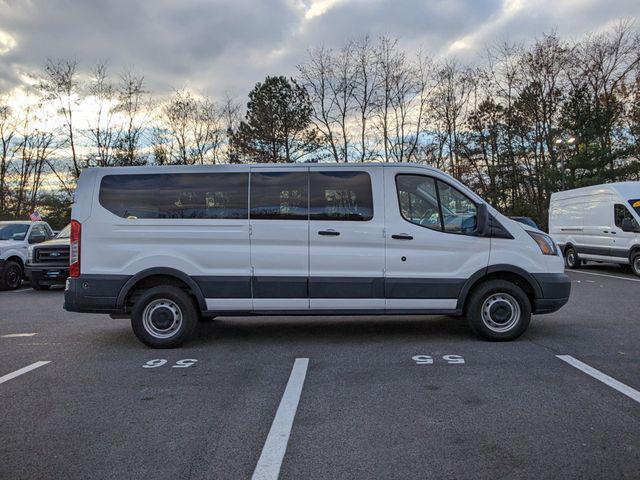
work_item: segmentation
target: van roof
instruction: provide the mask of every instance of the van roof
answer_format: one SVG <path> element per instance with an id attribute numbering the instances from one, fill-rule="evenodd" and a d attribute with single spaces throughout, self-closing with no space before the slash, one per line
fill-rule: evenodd
<path id="1" fill-rule="evenodd" d="M 640 181 L 628 181 L 624 182 L 618 182 L 596 185 L 558 192 L 552 193 L 551 198 L 553 200 L 567 199 L 582 196 L 609 193 L 617 194 L 624 199 L 640 198 Z"/>
<path id="2" fill-rule="evenodd" d="M 427 164 L 409 163 L 392 163 L 372 162 L 358 163 L 353 162 L 349 163 L 295 163 L 287 164 L 283 163 L 261 164 L 229 164 L 207 165 L 157 165 L 126 167 L 93 167 L 85 170 L 85 172 L 93 172 L 101 174 L 162 173 L 195 172 L 209 172 L 217 170 L 231 170 L 248 171 L 251 169 L 301 169 L 309 167 L 327 169 L 350 168 L 374 169 L 387 167 L 404 168 L 417 168 L 426 169 L 433 172 L 443 173 L 438 169 Z"/>

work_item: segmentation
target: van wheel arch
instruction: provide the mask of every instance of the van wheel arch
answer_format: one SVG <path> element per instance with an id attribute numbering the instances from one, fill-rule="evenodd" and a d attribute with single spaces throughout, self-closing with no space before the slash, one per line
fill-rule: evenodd
<path id="1" fill-rule="evenodd" d="M 136 296 L 138 296 L 144 291 L 157 286 L 166 285 L 178 287 L 190 295 L 193 299 L 196 306 L 202 311 L 206 310 L 206 302 L 201 290 L 195 281 L 185 273 L 171 268 L 158 267 L 142 271 L 130 278 L 121 289 L 117 299 L 117 307 L 125 311 L 130 312 Z"/>
<path id="2" fill-rule="evenodd" d="M 475 290 L 485 283 L 495 280 L 501 280 L 508 281 L 516 285 L 523 290 L 529 299 L 533 308 L 536 298 L 542 297 L 542 292 L 536 280 L 527 272 L 521 268 L 509 265 L 495 265 L 477 272 L 469 278 L 463 287 L 458 299 L 457 308 L 464 313 L 467 300 Z"/>

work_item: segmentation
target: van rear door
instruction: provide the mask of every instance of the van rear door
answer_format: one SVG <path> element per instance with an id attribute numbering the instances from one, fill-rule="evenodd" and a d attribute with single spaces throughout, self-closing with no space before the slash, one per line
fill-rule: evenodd
<path id="1" fill-rule="evenodd" d="M 310 309 L 385 309 L 384 291 L 384 201 L 382 168 L 342 168 L 331 170 L 320 167 L 310 167 L 310 278 L 309 283 Z"/>

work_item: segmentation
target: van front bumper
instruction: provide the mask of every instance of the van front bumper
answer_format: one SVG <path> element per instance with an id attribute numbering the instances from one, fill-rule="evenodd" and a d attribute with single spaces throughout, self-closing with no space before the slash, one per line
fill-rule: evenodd
<path id="1" fill-rule="evenodd" d="M 130 276 L 110 275 L 82 275 L 77 278 L 67 278 L 65 286 L 65 292 L 64 309 L 71 312 L 90 313 L 103 313 L 107 314 L 120 313 L 121 309 L 117 307 L 117 298 L 120 291 Z"/>
<path id="2" fill-rule="evenodd" d="M 541 294 L 534 299 L 533 310 L 533 314 L 541 314 L 552 313 L 558 310 L 568 302 L 570 296 L 571 286 L 571 279 L 564 273 L 542 273 L 533 275 L 540 288 Z"/>

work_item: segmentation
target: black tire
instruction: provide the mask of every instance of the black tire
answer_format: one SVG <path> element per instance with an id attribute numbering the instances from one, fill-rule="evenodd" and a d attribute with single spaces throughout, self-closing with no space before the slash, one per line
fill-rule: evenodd
<path id="1" fill-rule="evenodd" d="M 36 282 L 32 282 L 31 285 L 34 290 L 39 290 L 37 291 L 44 290 L 49 290 L 51 286 L 52 285 L 44 285 Z"/>
<path id="2" fill-rule="evenodd" d="M 153 348 L 177 348 L 190 338 L 199 319 L 200 315 L 191 297 L 178 287 L 170 286 L 156 286 L 142 293 L 133 306 L 131 317 L 131 323 L 134 333 L 139 340 L 146 345 Z"/>
<path id="3" fill-rule="evenodd" d="M 565 250 L 564 254 L 565 264 L 567 268 L 574 269 L 579 269 L 582 265 L 582 261 L 573 247 L 569 246 Z"/>
<path id="4" fill-rule="evenodd" d="M 640 276 L 640 252 L 639 252 L 632 254 L 631 260 L 631 264 L 630 264 L 632 272 L 637 276 Z"/>
<path id="5" fill-rule="evenodd" d="M 522 289 L 513 283 L 505 280 L 490 280 L 480 285 L 474 289 L 466 305 L 466 316 L 471 329 L 477 335 L 487 340 L 496 341 L 505 341 L 514 340 L 524 333 L 530 323 L 531 315 L 531 304 L 529 299 Z"/>
<path id="6" fill-rule="evenodd" d="M 18 262 L 14 260 L 8 260 L 0 273 L 0 290 L 14 290 L 20 287 L 22 283 L 23 275 L 24 275 L 22 265 Z"/>

